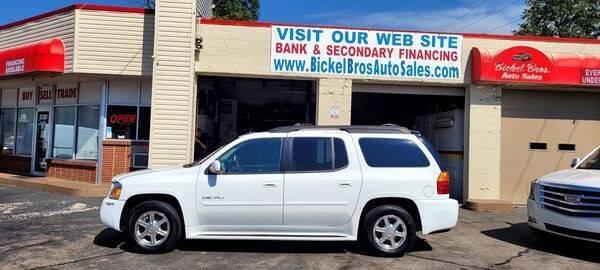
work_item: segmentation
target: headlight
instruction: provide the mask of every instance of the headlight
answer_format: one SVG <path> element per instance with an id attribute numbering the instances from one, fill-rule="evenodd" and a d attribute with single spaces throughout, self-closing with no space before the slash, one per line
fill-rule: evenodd
<path id="1" fill-rule="evenodd" d="M 535 179 L 537 180 L 532 181 L 530 187 L 529 199 L 535 201 L 535 193 L 536 187 L 538 184 L 539 179 Z"/>
<path id="2" fill-rule="evenodd" d="M 122 184 L 118 182 L 113 182 L 111 185 L 108 196 L 111 200 L 112 199 L 118 200 L 121 194 L 122 188 Z"/>

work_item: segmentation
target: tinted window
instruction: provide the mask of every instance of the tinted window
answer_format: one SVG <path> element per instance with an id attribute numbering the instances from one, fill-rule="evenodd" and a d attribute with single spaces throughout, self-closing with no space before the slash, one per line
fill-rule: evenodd
<path id="1" fill-rule="evenodd" d="M 426 147 L 433 156 L 438 165 L 442 171 L 448 170 L 447 169 L 440 155 L 437 151 L 426 138 L 420 135 L 417 136 L 420 140 Z"/>
<path id="2" fill-rule="evenodd" d="M 332 138 L 294 138 L 293 142 L 292 157 L 292 171 L 316 171 L 331 170 L 333 169 L 332 148 Z"/>
<path id="3" fill-rule="evenodd" d="M 535 142 L 530 142 L 529 146 L 530 150 L 547 150 L 547 143 Z"/>
<path id="4" fill-rule="evenodd" d="M 367 164 L 371 167 L 425 167 L 429 166 L 429 162 L 427 158 L 417 145 L 413 142 L 409 140 L 399 139 L 364 138 L 363 138 L 359 140 L 360 146 Z"/>
<path id="5" fill-rule="evenodd" d="M 114 139 L 129 139 L 136 140 L 137 113 L 137 107 L 133 106 L 113 106 L 111 105 L 107 107 L 107 138 Z"/>
<path id="6" fill-rule="evenodd" d="M 341 139 L 335 138 L 334 141 L 334 155 L 335 169 L 343 168 L 344 167 L 348 165 L 348 159 L 345 145 L 343 141 Z"/>
<path id="7" fill-rule="evenodd" d="M 280 172 L 281 138 L 265 138 L 246 141 L 239 144 L 234 147 L 221 156 L 219 160 L 222 164 L 222 169 L 224 173 L 267 173 Z"/>

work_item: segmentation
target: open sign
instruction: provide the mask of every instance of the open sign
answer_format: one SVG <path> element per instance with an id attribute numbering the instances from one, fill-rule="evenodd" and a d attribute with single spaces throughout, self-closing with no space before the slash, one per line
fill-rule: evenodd
<path id="1" fill-rule="evenodd" d="M 113 124 L 130 125 L 135 124 L 136 120 L 136 115 L 134 114 L 122 114 L 116 113 L 110 115 L 109 120 L 110 123 Z"/>

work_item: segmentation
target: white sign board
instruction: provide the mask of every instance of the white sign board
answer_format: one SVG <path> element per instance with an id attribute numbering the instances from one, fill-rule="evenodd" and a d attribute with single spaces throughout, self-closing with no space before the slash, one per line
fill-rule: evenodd
<path id="1" fill-rule="evenodd" d="M 271 63 L 271 71 L 277 73 L 290 73 L 323 74 L 342 76 L 372 77 L 396 79 L 434 79 L 461 81 L 464 75 L 461 70 L 462 54 L 462 35 L 457 35 L 383 31 L 285 26 L 272 26 Z"/>

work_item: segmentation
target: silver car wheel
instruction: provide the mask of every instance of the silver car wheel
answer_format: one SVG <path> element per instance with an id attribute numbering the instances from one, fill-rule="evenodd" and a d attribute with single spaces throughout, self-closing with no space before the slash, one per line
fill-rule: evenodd
<path id="1" fill-rule="evenodd" d="M 147 247 L 154 247 L 159 245 L 163 243 L 167 238 L 170 232 L 170 224 L 166 216 L 162 213 L 155 211 L 149 211 L 142 214 L 137 220 L 134 227 L 136 241 L 139 245 Z"/>
<path id="2" fill-rule="evenodd" d="M 373 227 L 373 237 L 376 242 L 378 246 L 386 250 L 395 249 L 402 245 L 405 242 L 407 234 L 407 229 L 405 224 L 398 216 L 392 215 L 385 215 L 378 219 L 375 223 Z"/>

